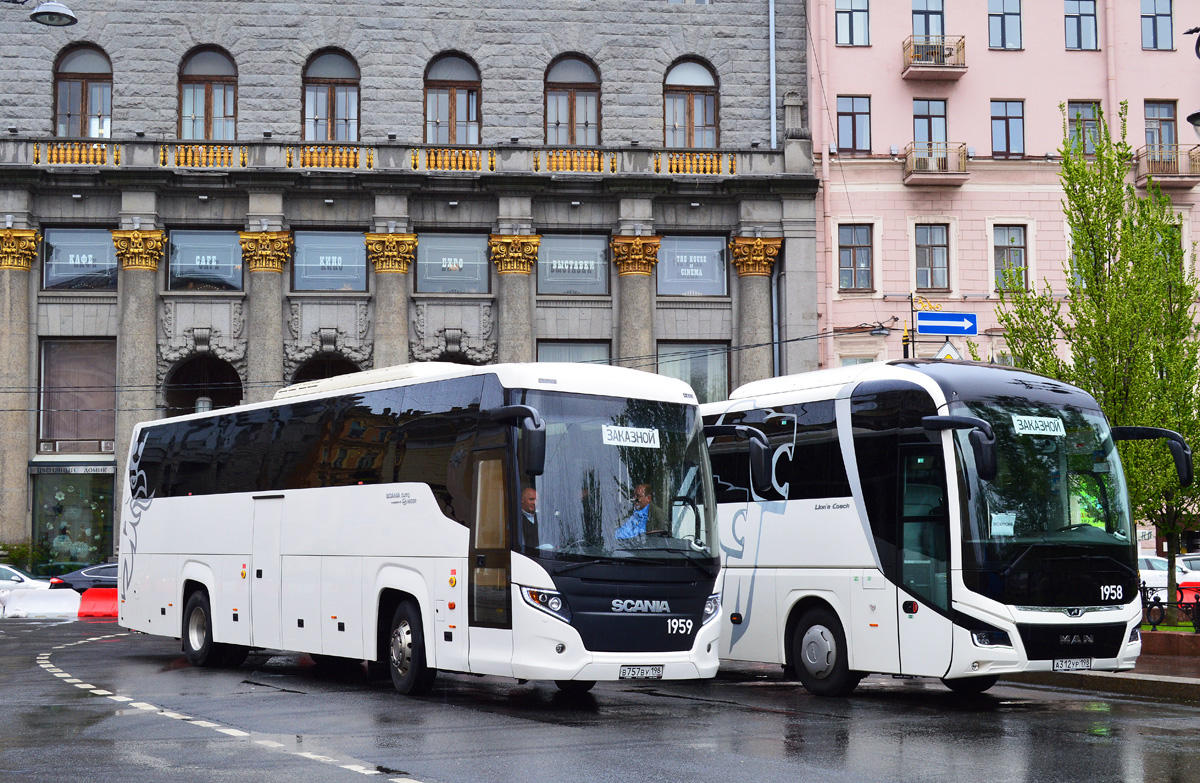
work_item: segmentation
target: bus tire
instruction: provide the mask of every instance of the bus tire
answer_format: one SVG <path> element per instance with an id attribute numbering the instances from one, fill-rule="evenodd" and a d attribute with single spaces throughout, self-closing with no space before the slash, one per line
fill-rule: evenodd
<path id="1" fill-rule="evenodd" d="M 419 609 L 413 601 L 405 600 L 398 605 L 392 619 L 388 645 L 392 682 L 398 692 L 405 695 L 418 695 L 426 693 L 431 689 L 437 672 L 427 666 L 421 617 Z"/>
<path id="2" fill-rule="evenodd" d="M 239 668 L 246 660 L 250 651 L 248 647 L 242 645 L 227 644 L 223 645 L 218 645 L 221 649 L 221 666 L 229 668 Z"/>
<path id="3" fill-rule="evenodd" d="M 213 642 L 211 608 L 207 594 L 201 589 L 190 595 L 184 609 L 182 634 L 185 656 L 191 665 L 199 667 L 215 666 L 219 664 L 220 648 Z"/>
<path id="4" fill-rule="evenodd" d="M 805 689 L 814 695 L 832 697 L 849 695 L 857 686 L 860 678 L 858 673 L 849 671 L 844 631 L 836 615 L 828 609 L 818 608 L 807 611 L 801 618 L 795 629 L 793 637 L 793 662 L 797 676 Z"/>
<path id="5" fill-rule="evenodd" d="M 979 695 L 991 688 L 998 682 L 998 676 L 992 675 L 988 676 L 967 677 L 947 679 L 941 681 L 954 693 L 964 695 Z"/>
<path id="6" fill-rule="evenodd" d="M 569 695 L 582 695 L 592 690 L 596 683 L 595 681 L 572 680 L 556 680 L 555 684 L 560 691 Z"/>

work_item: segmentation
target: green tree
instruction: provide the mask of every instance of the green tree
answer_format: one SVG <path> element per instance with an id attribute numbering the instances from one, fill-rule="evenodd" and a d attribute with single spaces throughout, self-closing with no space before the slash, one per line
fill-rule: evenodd
<path id="1" fill-rule="evenodd" d="M 1196 407 L 1200 338 L 1193 314 L 1198 282 L 1181 243 L 1181 218 L 1153 182 L 1141 196 L 1128 181 L 1131 150 L 1126 141 L 1127 102 L 1120 104 L 1120 139 L 1114 139 L 1101 112 L 1092 142 L 1095 150 L 1086 153 L 1083 133 L 1072 133 L 1065 112 L 1061 178 L 1071 253 L 1063 262 L 1068 292 L 1065 301 L 1055 296 L 1044 279 L 1042 290 L 1026 289 L 1018 271 L 1005 270 L 998 317 L 1015 364 L 1074 384 L 1094 394 L 1113 425 L 1162 426 L 1182 433 L 1191 445 L 1200 442 L 1200 427 Z M 1176 595 L 1175 560 L 1181 534 L 1193 520 L 1200 492 L 1181 486 L 1168 450 L 1163 441 L 1121 442 L 1120 446 L 1135 518 L 1149 520 L 1169 543 L 1169 597 Z"/>

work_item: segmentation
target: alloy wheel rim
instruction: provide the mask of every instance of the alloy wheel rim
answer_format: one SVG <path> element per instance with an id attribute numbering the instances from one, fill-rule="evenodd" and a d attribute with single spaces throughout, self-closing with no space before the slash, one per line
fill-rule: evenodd
<path id="1" fill-rule="evenodd" d="M 405 676 L 411 667 L 412 659 L 412 634 L 410 624 L 406 621 L 401 621 L 393 632 L 390 647 L 391 663 L 401 676 Z"/>
<path id="2" fill-rule="evenodd" d="M 193 650 L 199 651 L 203 648 L 207 637 L 206 618 L 204 610 L 200 607 L 196 607 L 189 617 L 188 630 L 189 642 Z"/>

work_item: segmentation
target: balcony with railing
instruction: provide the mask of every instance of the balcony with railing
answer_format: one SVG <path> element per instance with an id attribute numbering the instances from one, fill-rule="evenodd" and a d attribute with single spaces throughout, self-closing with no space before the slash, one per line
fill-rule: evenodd
<path id="1" fill-rule="evenodd" d="M 701 180 L 785 175 L 783 150 L 689 150 L 637 147 L 574 148 L 501 144 L 493 146 L 453 147 L 394 143 L 317 145 L 283 141 L 208 142 L 137 139 L 76 140 L 10 137 L 0 139 L 0 171 L 22 166 L 51 171 L 100 170 L 166 170 L 209 173 L 296 172 L 367 175 L 374 174 L 476 177 L 492 174 L 543 177 L 646 177 Z"/>
<path id="2" fill-rule="evenodd" d="M 1150 179 L 1165 189 L 1190 189 L 1200 183 L 1200 145 L 1189 149 L 1174 145 L 1146 145 L 1138 150 L 1135 157 L 1135 167 L 1136 186 L 1145 187 Z"/>
<path id="3" fill-rule="evenodd" d="M 957 187 L 965 183 L 970 175 L 966 168 L 967 156 L 966 144 L 954 142 L 913 142 L 906 147 L 905 151 L 903 184 L 910 186 L 944 186 Z"/>
<path id="4" fill-rule="evenodd" d="M 912 35 L 903 43 L 902 78 L 908 80 L 926 80 L 957 81 L 967 72 L 965 57 L 965 36 L 922 36 Z"/>

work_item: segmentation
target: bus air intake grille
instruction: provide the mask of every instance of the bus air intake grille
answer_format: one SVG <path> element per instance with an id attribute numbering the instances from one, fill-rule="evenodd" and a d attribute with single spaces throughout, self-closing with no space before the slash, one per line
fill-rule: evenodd
<path id="1" fill-rule="evenodd" d="M 1063 625 L 1042 625 L 1018 624 L 1017 628 L 1030 660 L 1046 660 L 1089 657 L 1099 659 L 1114 658 L 1118 656 L 1126 636 L 1126 626 L 1121 624 Z"/>

